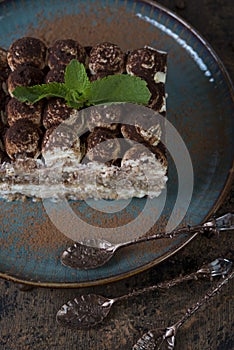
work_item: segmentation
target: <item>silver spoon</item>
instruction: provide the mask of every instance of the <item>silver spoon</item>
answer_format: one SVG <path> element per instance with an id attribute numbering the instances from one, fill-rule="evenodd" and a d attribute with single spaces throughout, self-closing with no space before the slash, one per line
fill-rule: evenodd
<path id="1" fill-rule="evenodd" d="M 171 326 L 167 327 L 163 329 L 157 329 L 151 330 L 143 335 L 137 342 L 133 347 L 132 350 L 173 350 L 175 346 L 175 340 L 178 329 L 199 309 L 220 291 L 223 286 L 231 279 L 234 277 L 234 270 L 228 276 L 220 282 L 213 288 L 208 291 L 203 298 L 187 310 L 185 314 L 181 319 Z"/>
<path id="2" fill-rule="evenodd" d="M 66 249 L 62 254 L 60 259 L 63 265 L 73 268 L 80 269 L 90 269 L 100 267 L 109 261 L 117 250 L 123 247 L 126 247 L 137 243 L 166 238 L 173 238 L 184 233 L 185 234 L 202 234 L 208 232 L 219 232 L 223 230 L 230 230 L 234 229 L 234 214 L 229 213 L 215 219 L 212 219 L 201 225 L 190 227 L 186 227 L 175 230 L 171 232 L 157 233 L 154 235 L 147 237 L 140 238 L 120 244 L 113 244 L 107 241 L 101 240 L 92 240 L 74 243 L 74 244 Z"/>
<path id="3" fill-rule="evenodd" d="M 226 275 L 231 268 L 232 262 L 227 259 L 223 259 L 219 258 L 197 270 L 196 272 L 164 282 L 129 293 L 116 298 L 110 299 L 99 295 L 93 294 L 81 295 L 63 305 L 57 313 L 56 318 L 58 324 L 71 328 L 82 329 L 87 329 L 101 322 L 108 314 L 113 304 L 118 301 L 122 301 L 131 297 L 140 295 L 146 292 L 164 289 L 168 289 L 184 281 L 195 280 L 201 277 L 213 277 L 222 275 L 222 276 Z"/>

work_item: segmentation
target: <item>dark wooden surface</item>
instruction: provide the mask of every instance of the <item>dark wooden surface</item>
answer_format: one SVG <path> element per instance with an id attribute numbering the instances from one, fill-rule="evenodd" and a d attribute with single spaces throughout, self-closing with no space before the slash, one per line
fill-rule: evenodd
<path id="1" fill-rule="evenodd" d="M 130 350 L 135 341 L 146 331 L 155 327 L 160 327 L 170 325 L 180 318 L 189 306 L 198 300 L 215 281 L 199 281 L 185 283 L 166 292 L 160 294 L 156 292 L 132 299 L 122 303 L 116 304 L 106 320 L 99 326 L 89 331 L 72 331 L 58 327 L 55 322 L 55 313 L 63 303 L 79 294 L 92 292 L 109 296 L 117 296 L 137 288 L 159 282 L 194 270 L 202 264 L 218 257 L 233 258 L 234 235 L 227 232 L 211 239 L 199 237 L 169 260 L 145 272 L 131 278 L 108 285 L 76 290 L 61 290 L 37 288 L 27 292 L 20 291 L 16 283 L 0 280 L 0 349 L 9 350 L 54 349 L 105 350 Z M 223 61 L 233 80 L 234 76 L 234 0 L 208 0 L 182 1 L 162 0 L 158 2 L 176 12 L 194 26 L 210 43 Z M 212 300 L 207 308 L 201 310 L 179 331 L 177 338 L 176 349 L 185 350 L 229 350 L 234 349 L 233 318 L 234 303 L 232 295 L 234 283 L 231 282 L 223 288 L 222 292 Z M 234 210 L 233 189 L 219 212 Z"/>

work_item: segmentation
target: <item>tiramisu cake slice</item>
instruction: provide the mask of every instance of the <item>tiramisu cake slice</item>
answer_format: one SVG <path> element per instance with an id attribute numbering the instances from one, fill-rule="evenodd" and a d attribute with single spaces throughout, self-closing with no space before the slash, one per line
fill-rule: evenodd
<path id="1" fill-rule="evenodd" d="M 48 49 L 40 39 L 25 37 L 15 41 L 7 51 L 0 50 L 0 106 L 1 110 L 0 131 L 0 197 L 8 200 L 23 199 L 27 197 L 35 199 L 65 197 L 69 199 L 80 200 L 88 198 L 102 199 L 124 199 L 147 196 L 152 197 L 158 196 L 166 185 L 167 177 L 167 161 L 162 141 L 165 135 L 163 119 L 166 111 L 165 94 L 166 64 L 166 54 L 148 46 L 125 53 L 115 44 L 106 42 L 90 47 L 84 47 L 74 40 L 58 40 Z M 150 97 L 145 107 L 128 100 L 123 104 L 124 98 L 119 90 L 120 101 L 117 97 L 107 103 L 96 97 L 97 103 L 89 103 L 88 99 L 82 104 L 68 103 L 60 91 L 66 84 L 73 87 L 86 84 L 87 97 L 91 85 L 100 82 L 105 92 L 105 82 L 112 75 L 118 76 L 139 77 L 136 81 L 143 80 Z M 29 102 L 30 98 L 20 99 L 16 93 L 18 87 L 34 87 L 41 86 L 47 91 L 47 86 L 57 87 L 56 94 L 49 93 L 34 102 Z M 83 73 L 73 75 L 68 83 L 68 70 L 73 61 L 79 63 Z M 68 88 L 66 97 L 78 99 L 82 94 L 71 92 Z M 37 90 L 30 90 L 31 96 Z"/>

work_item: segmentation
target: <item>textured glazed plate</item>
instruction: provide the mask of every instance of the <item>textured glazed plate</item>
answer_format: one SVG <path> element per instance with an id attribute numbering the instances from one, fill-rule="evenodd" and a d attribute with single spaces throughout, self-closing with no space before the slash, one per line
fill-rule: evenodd
<path id="1" fill-rule="evenodd" d="M 230 185 L 233 159 L 234 139 L 232 134 L 234 109 L 233 100 L 233 87 L 221 62 L 207 43 L 186 23 L 164 8 L 146 1 L 74 1 L 25 1 L 6 1 L 0 4 L 0 46 L 7 49 L 13 40 L 26 35 L 40 37 L 48 44 L 58 38 L 72 38 L 84 45 L 91 45 L 103 41 L 109 41 L 119 44 L 124 51 L 148 45 L 168 52 L 168 76 L 166 88 L 169 97 L 167 101 L 167 117 L 182 137 L 189 152 L 194 170 L 194 184 L 191 202 L 184 219 L 191 224 L 198 224 L 217 209 Z M 191 238 L 184 236 L 172 241 L 139 245 L 121 251 L 104 267 L 88 271 L 76 271 L 60 265 L 59 256 L 62 251 L 71 241 L 58 231 L 48 217 L 42 204 L 30 201 L 9 203 L 1 200 L 0 205 L 0 276 L 19 281 L 47 286 L 72 287 L 103 283 L 125 277 L 154 265 L 171 255 L 188 242 Z M 122 226 L 137 217 L 145 205 L 145 199 L 139 200 L 133 199 L 125 209 L 117 213 L 108 213 L 97 212 L 84 202 L 70 202 L 69 204 L 76 214 L 93 226 L 105 223 L 105 227 Z M 158 223 L 161 227 L 168 219 L 174 207 L 178 191 L 178 179 L 174 163 L 170 159 L 169 166 L 169 180 L 165 207 Z M 157 210 L 157 202 L 152 202 L 152 210 Z M 186 182 L 179 186 L 186 187 Z M 59 209 L 55 203 L 55 211 Z"/>

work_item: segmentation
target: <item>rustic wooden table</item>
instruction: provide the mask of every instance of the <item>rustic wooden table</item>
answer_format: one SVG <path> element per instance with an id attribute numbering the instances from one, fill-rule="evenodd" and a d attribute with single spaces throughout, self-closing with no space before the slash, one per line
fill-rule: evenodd
<path id="1" fill-rule="evenodd" d="M 179 319 L 190 305 L 198 300 L 213 283 L 210 281 L 199 281 L 186 283 L 161 294 L 154 292 L 127 301 L 116 305 L 108 317 L 100 326 L 88 331 L 73 331 L 61 328 L 55 323 L 55 314 L 61 304 L 79 294 L 92 292 L 109 296 L 117 296 L 137 288 L 155 283 L 195 270 L 205 261 L 210 261 L 218 257 L 233 258 L 234 236 L 230 233 L 226 232 L 217 237 L 210 239 L 199 237 L 178 253 L 165 262 L 139 275 L 108 285 L 76 290 L 63 289 L 48 289 L 38 288 L 25 292 L 19 290 L 19 286 L 11 282 L 0 280 L 0 349 L 7 350 L 58 349 L 117 350 L 130 350 L 135 341 L 147 330 L 172 324 Z M 210 43 L 223 61 L 233 80 L 234 76 L 234 2 L 230 0 L 207 0 L 185 1 L 162 0 L 158 2 L 174 11 L 194 26 Z M 223 288 L 222 292 L 210 302 L 209 307 L 198 312 L 179 332 L 177 338 L 176 349 L 185 350 L 229 350 L 234 349 L 233 318 L 234 304 L 232 294 L 234 283 L 232 282 Z M 227 210 L 234 210 L 233 189 L 219 212 L 223 213 Z"/>

